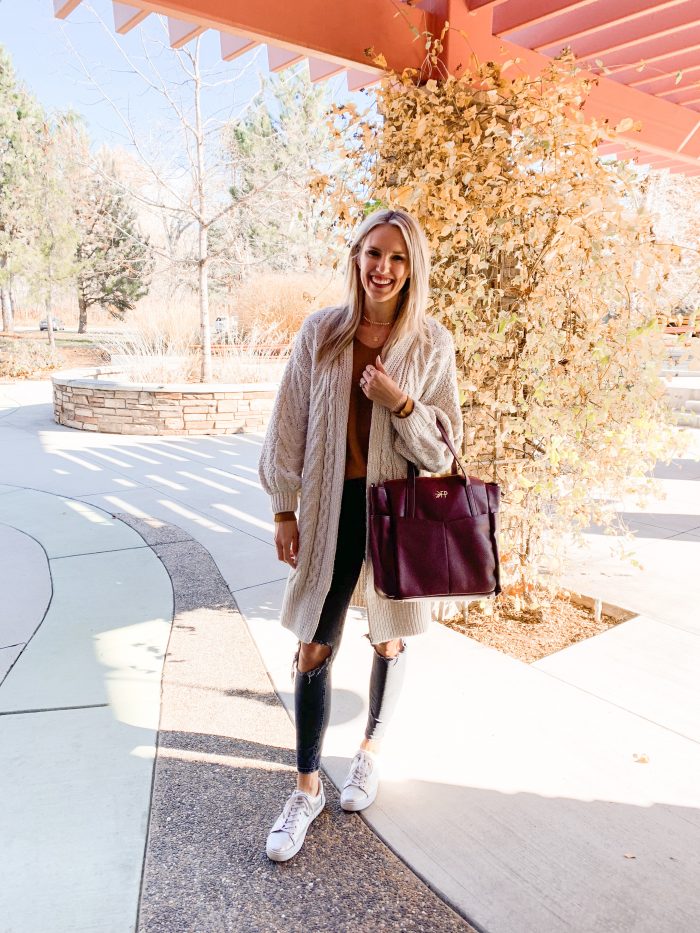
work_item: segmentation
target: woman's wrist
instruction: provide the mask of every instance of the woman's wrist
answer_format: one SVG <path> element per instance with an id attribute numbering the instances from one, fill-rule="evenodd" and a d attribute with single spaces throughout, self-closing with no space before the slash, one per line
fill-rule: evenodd
<path id="1" fill-rule="evenodd" d="M 392 414 L 399 419 L 403 419 L 409 416 L 412 412 L 414 408 L 414 403 L 410 396 L 406 395 L 402 405 L 398 410 L 392 410 Z"/>
<path id="2" fill-rule="evenodd" d="M 406 405 L 408 401 L 409 397 L 407 393 L 404 393 L 401 397 L 400 401 L 395 405 L 391 408 L 392 414 L 398 414 Z"/>

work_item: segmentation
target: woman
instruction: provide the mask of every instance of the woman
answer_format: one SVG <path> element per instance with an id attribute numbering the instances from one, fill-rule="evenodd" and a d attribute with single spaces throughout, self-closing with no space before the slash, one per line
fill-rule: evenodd
<path id="1" fill-rule="evenodd" d="M 330 672 L 354 589 L 363 594 L 367 608 L 369 639 L 374 649 L 367 728 L 342 790 L 341 805 L 347 811 L 363 810 L 375 800 L 378 784 L 377 752 L 398 698 L 406 666 L 406 637 L 426 632 L 430 621 L 430 602 L 391 602 L 374 591 L 371 561 L 366 561 L 367 484 L 406 476 L 408 459 L 431 474 L 448 472 L 452 458 L 435 423 L 438 418 L 458 449 L 462 441 L 462 421 L 456 379 L 454 343 L 448 330 L 424 312 L 428 301 L 430 261 L 426 237 L 415 219 L 401 210 L 379 210 L 365 219 L 353 237 L 347 266 L 345 299 L 340 307 L 313 312 L 303 323 L 284 372 L 261 453 L 258 475 L 275 512 L 275 541 L 278 558 L 291 566 L 281 610 L 281 623 L 297 635 L 295 706 L 298 784 L 268 836 L 267 855 L 275 861 L 287 861 L 302 847 L 309 825 L 326 804 L 319 772 L 321 749 L 330 714 Z"/>

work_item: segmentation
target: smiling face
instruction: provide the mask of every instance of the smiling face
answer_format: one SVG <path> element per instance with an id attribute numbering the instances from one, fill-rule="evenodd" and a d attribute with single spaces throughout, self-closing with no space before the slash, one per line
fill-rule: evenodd
<path id="1" fill-rule="evenodd" d="M 385 319 L 390 319 L 394 312 L 398 303 L 401 291 L 410 273 L 408 250 L 402 233 L 395 225 L 386 223 L 376 226 L 367 234 L 357 258 L 361 281 L 365 294 L 364 310 L 370 314 L 380 315 Z"/>

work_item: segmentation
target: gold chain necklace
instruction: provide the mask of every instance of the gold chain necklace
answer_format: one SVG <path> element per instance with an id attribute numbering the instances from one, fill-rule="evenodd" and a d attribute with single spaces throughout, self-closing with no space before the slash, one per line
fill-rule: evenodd
<path id="1" fill-rule="evenodd" d="M 380 326 L 391 326 L 394 322 L 395 318 L 388 322 L 378 322 L 370 320 L 363 312 L 362 318 L 370 324 Z"/>

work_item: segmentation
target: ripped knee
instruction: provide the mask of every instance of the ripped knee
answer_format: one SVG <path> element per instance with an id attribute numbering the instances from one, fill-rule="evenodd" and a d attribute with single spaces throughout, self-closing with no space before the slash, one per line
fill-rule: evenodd
<path id="1" fill-rule="evenodd" d="M 296 666 L 299 673 L 307 673 L 321 667 L 330 656 L 332 652 L 332 648 L 328 645 L 313 642 L 300 644 L 296 659 Z"/>
<path id="2" fill-rule="evenodd" d="M 395 659 L 405 648 L 405 642 L 400 638 L 385 642 L 372 645 L 378 655 L 386 659 Z"/>

